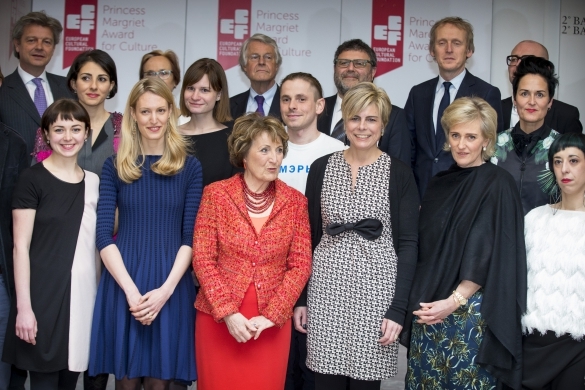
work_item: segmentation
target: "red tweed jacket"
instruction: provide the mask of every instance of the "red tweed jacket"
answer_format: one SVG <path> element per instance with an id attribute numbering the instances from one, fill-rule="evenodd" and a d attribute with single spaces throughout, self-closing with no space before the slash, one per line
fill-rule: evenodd
<path id="1" fill-rule="evenodd" d="M 292 315 L 292 308 L 310 276 L 312 255 L 307 200 L 303 195 L 280 180 L 276 180 L 276 194 L 273 209 L 261 232 L 257 234 L 245 206 L 242 185 L 239 177 L 235 176 L 229 179 L 213 183 L 205 187 L 201 201 L 195 225 L 193 249 L 193 267 L 201 287 L 194 306 L 199 310 L 209 314 L 218 322 L 227 315 L 238 312 L 245 293 L 251 283 L 256 287 L 259 313 L 281 327 Z"/>

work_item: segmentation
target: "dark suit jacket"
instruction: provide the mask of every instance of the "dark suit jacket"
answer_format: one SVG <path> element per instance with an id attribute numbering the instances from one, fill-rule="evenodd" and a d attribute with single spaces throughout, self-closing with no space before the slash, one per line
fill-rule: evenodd
<path id="1" fill-rule="evenodd" d="M 17 70 L 6 77 L 0 89 L 0 122 L 2 122 L 19 133 L 26 142 L 29 157 L 33 151 L 36 133 L 41 123 L 41 118 L 28 91 Z M 71 98 L 75 99 L 75 97 L 68 88 L 66 78 L 55 74 L 47 73 L 47 77 L 53 97 L 55 101 L 61 98 Z"/>
<path id="2" fill-rule="evenodd" d="M 388 123 L 385 128 L 383 136 L 379 143 L 379 149 L 391 156 L 399 159 L 407 164 L 410 164 L 411 158 L 411 142 L 404 112 L 402 108 L 392 105 L 392 107 Z M 325 108 L 318 119 L 317 126 L 320 131 L 330 136 L 332 117 L 337 95 L 334 95 L 329 97 L 325 98 Z"/>
<path id="3" fill-rule="evenodd" d="M 245 114 L 250 93 L 249 89 L 244 92 L 234 96 L 230 97 L 230 109 L 231 115 L 234 120 L 241 116 Z M 277 84 L 277 89 L 272 102 L 268 115 L 272 115 L 282 121 L 280 107 L 280 88 Z"/>
<path id="4" fill-rule="evenodd" d="M 554 130 L 562 134 L 567 133 L 583 133 L 583 126 L 579 119 L 580 116 L 578 108 L 561 101 L 554 99 L 551 108 L 547 113 L 545 117 L 545 124 Z M 504 130 L 511 128 L 510 121 L 513 103 L 511 97 L 501 100 L 503 114 Z"/>
<path id="5" fill-rule="evenodd" d="M 18 178 L 23 169 L 30 165 L 30 158 L 27 154 L 26 144 L 22 137 L 4 124 L 0 122 L 0 265 L 7 290 L 10 295 L 13 293 L 14 286 L 12 253 L 13 249 L 12 226 L 12 194 Z"/>
<path id="6" fill-rule="evenodd" d="M 454 162 L 450 152 L 442 151 L 442 145 L 435 145 L 435 132 L 433 120 L 433 108 L 438 76 L 413 87 L 410 92 L 405 108 L 407 122 L 413 142 L 412 159 L 412 165 L 420 196 L 422 199 L 429 181 L 436 173 L 448 169 Z M 495 109 L 498 115 L 498 131 L 503 131 L 503 118 L 501 106 L 501 95 L 499 89 L 474 76 L 468 70 L 457 92 L 456 98 L 474 96 L 483 98 Z"/>

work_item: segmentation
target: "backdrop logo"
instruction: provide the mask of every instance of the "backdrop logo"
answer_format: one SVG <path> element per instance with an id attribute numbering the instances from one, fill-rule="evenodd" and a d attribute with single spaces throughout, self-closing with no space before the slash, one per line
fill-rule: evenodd
<path id="1" fill-rule="evenodd" d="M 233 35 L 235 39 L 243 39 L 245 35 L 249 33 L 249 10 L 237 9 L 235 11 L 235 15 L 233 19 L 220 19 L 220 33 L 227 35 Z"/>
<path id="2" fill-rule="evenodd" d="M 405 9 L 404 0 L 395 0 L 391 1 L 385 0 L 373 0 L 372 21 L 372 48 L 376 54 L 378 64 L 377 65 L 376 75 L 379 76 L 396 69 L 402 66 L 403 62 L 404 11 Z"/>
<path id="3" fill-rule="evenodd" d="M 97 17 L 96 13 L 97 5 L 97 0 L 83 0 L 83 5 L 77 0 L 65 0 L 65 27 L 63 33 L 64 50 L 63 57 L 63 69 L 68 68 L 77 56 L 82 52 L 95 49 L 96 43 L 96 23 Z"/>
<path id="4" fill-rule="evenodd" d="M 219 0 L 217 56 L 218 60 L 225 70 L 238 65 L 239 54 L 242 44 L 250 35 L 250 24 L 251 0 Z"/>

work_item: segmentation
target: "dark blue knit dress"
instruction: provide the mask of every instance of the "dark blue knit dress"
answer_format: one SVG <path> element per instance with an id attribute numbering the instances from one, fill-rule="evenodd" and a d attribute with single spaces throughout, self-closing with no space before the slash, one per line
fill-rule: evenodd
<path id="1" fill-rule="evenodd" d="M 151 171 L 150 166 L 161 156 L 146 156 L 141 178 L 129 184 L 119 180 L 112 158 L 107 159 L 102 170 L 97 222 L 97 248 L 101 250 L 111 244 L 117 245 L 128 272 L 142 295 L 160 287 L 168 277 L 179 249 L 183 245 L 192 246 L 194 222 L 199 205 L 202 189 L 202 171 L 198 159 L 189 156 L 182 171 L 173 176 L 162 176 Z M 195 290 L 191 273 L 187 271 L 175 288 L 174 292 L 150 326 L 143 325 L 131 315 L 125 294 L 109 272 L 104 269 L 98 289 L 93 319 L 89 370 L 90 376 L 102 373 L 113 373 L 117 379 L 148 376 L 165 380 L 174 379 L 187 381 L 196 380 L 194 344 L 194 308 Z M 119 227 L 116 242 L 112 238 L 116 205 L 119 210 Z"/>

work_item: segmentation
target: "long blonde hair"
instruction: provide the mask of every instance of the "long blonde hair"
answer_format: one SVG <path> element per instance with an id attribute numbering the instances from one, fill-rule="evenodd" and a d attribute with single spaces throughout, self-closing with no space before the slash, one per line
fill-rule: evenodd
<path id="1" fill-rule="evenodd" d="M 136 83 L 129 95 L 123 118 L 121 132 L 121 139 L 115 163 L 119 178 L 126 183 L 130 183 L 140 178 L 142 174 L 142 168 L 145 160 L 141 137 L 136 123 L 131 114 L 135 110 L 138 99 L 146 92 L 150 92 L 165 99 L 169 106 L 170 115 L 166 125 L 164 150 L 161 158 L 150 166 L 151 171 L 161 175 L 170 176 L 177 174 L 184 166 L 187 154 L 185 139 L 177 132 L 177 111 L 172 93 L 166 84 L 158 78 L 145 78 Z"/>

